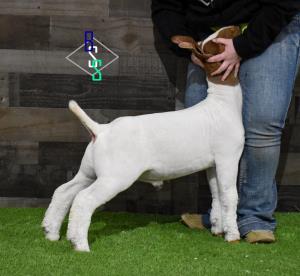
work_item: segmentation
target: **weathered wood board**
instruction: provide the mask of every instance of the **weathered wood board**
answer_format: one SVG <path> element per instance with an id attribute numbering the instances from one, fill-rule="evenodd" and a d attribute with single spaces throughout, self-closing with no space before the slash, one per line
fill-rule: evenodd
<path id="1" fill-rule="evenodd" d="M 9 77 L 8 73 L 0 73 L 0 107 L 8 107 L 9 105 Z"/>
<path id="2" fill-rule="evenodd" d="M 41 141 L 82 142 L 89 141 L 90 138 L 86 130 L 72 113 L 68 109 L 56 108 L 28 108 L 19 107 L 15 108 L 0 108 L 0 141 Z M 116 118 L 130 115 L 145 114 L 152 111 L 140 110 L 85 110 L 89 115 L 99 123 L 106 123 L 111 121 Z"/>
<path id="3" fill-rule="evenodd" d="M 66 1 L 54 0 L 2 0 L 0 4 L 0 206 L 34 207 L 47 205 L 55 188 L 73 177 L 77 171 L 86 146 L 90 139 L 89 135 L 77 119 L 67 108 L 67 104 L 70 99 L 76 99 L 92 118 L 101 123 L 107 123 L 120 116 L 134 115 L 173 110 L 183 108 L 187 60 L 175 57 L 165 46 L 151 20 L 151 0 L 70 0 Z M 210 206 L 210 195 L 205 174 L 202 172 L 167 182 L 161 190 L 157 191 L 149 184 L 137 182 L 129 189 L 119 195 L 105 206 L 107 210 L 158 213 L 204 212 Z M 278 210 L 300 210 L 300 79 L 298 75 L 282 141 L 282 152 L 277 177 L 279 191 Z M 95 84 L 89 76 L 64 58 L 82 44 L 85 30 L 93 30 L 97 39 L 118 54 L 120 58 L 103 71 L 103 82 Z M 82 66 L 86 66 L 89 58 L 88 53 L 80 52 L 74 59 Z M 112 56 L 106 51 L 101 51 L 101 59 L 106 63 Z"/>
<path id="4" fill-rule="evenodd" d="M 51 19 L 51 26 L 50 49 L 72 49 L 77 45 L 81 45 L 84 40 L 84 30 L 93 30 L 95 37 L 100 41 L 116 51 L 117 52 L 121 52 L 133 54 L 146 54 L 155 52 L 153 28 L 153 24 L 150 19 L 132 18 L 112 18 L 90 17 L 82 17 L 79 21 L 77 17 L 52 16 Z"/>
<path id="5" fill-rule="evenodd" d="M 76 16 L 108 16 L 109 10 L 108 8 L 109 0 L 70 0 L 66 1 L 56 0 L 25 0 L 27 1 L 19 0 L 0 0 L 0 14 L 5 15 L 38 15 L 42 16 L 53 15 Z"/>
<path id="6" fill-rule="evenodd" d="M 26 73 L 53 74 L 87 75 L 86 73 L 75 66 L 66 59 L 66 56 L 70 53 L 65 51 L 53 51 L 25 50 L 12 50 L 0 49 L 0 57 L 1 61 L 0 66 L 0 73 L 7 73 L 11 72 Z M 141 55 L 121 55 L 120 58 L 103 70 L 103 79 L 107 76 L 139 76 L 142 78 L 150 78 L 154 80 L 157 78 L 166 78 L 167 75 L 163 66 L 157 54 Z M 89 59 L 86 52 L 78 55 L 77 62 L 84 65 Z M 101 57 L 104 62 L 111 60 L 110 55 L 108 54 L 102 54 Z"/>
<path id="7" fill-rule="evenodd" d="M 279 186 L 280 185 L 292 185 L 294 186 L 299 185 L 300 187 L 300 168 L 299 164 L 300 160 L 300 152 L 292 152 L 294 153 L 288 152 L 290 153 L 282 153 L 281 156 L 281 162 L 279 166 L 277 177 Z"/>
<path id="8" fill-rule="evenodd" d="M 71 63 L 65 58 L 71 53 L 68 51 L 54 51 L 32 50 L 14 50 L 0 49 L 0 57 L 1 61 L 0 66 L 0 72 L 10 72 L 29 73 L 52 74 L 88 75 L 83 71 L 78 68 Z M 119 75 L 118 65 L 119 61 L 118 60 L 106 69 L 104 69 L 105 75 Z M 80 53 L 76 61 L 81 64 L 87 63 L 89 58 L 87 53 Z M 111 58 L 109 54 L 102 54 L 101 57 L 104 63 Z"/>
<path id="9" fill-rule="evenodd" d="M 109 14 L 110 16 L 129 17 L 150 17 L 151 11 L 150 7 L 151 3 L 151 0 L 137 0 L 139 1 L 133 0 L 121 0 L 123 1 L 117 0 L 110 0 L 109 9 Z"/>
<path id="10" fill-rule="evenodd" d="M 173 98 L 175 88 L 168 82 L 164 79 L 157 79 L 154 81 L 151 79 L 145 79 L 133 77 L 113 77 L 105 78 L 101 83 L 97 82 L 93 82 L 89 76 L 58 75 L 44 74 L 20 74 L 17 81 L 19 85 L 15 87 L 14 83 L 16 76 L 10 75 L 11 94 L 18 94 L 17 98 L 11 98 L 9 104 L 12 107 L 43 107 L 66 108 L 70 99 L 76 100 L 82 108 L 97 109 L 110 109 L 149 110 L 164 111 L 174 109 L 174 102 Z M 14 87 L 19 90 L 17 91 L 12 91 Z"/>
<path id="11" fill-rule="evenodd" d="M 0 31 L 0 45 L 2 49 L 36 49 L 40 50 L 49 48 L 50 22 L 50 16 L 22 16 L 2 15 L 0 18 L 0 25 L 2 30 L 10 30 L 8 31 Z"/>

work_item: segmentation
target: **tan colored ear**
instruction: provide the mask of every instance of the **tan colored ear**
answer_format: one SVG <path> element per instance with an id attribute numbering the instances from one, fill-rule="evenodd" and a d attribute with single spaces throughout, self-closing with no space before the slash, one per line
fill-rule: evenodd
<path id="1" fill-rule="evenodd" d="M 177 35 L 171 38 L 172 42 L 178 45 L 180 48 L 192 50 L 192 51 L 195 50 L 196 46 L 196 42 L 195 41 L 192 37 L 188 36 L 185 36 Z"/>
<path id="2" fill-rule="evenodd" d="M 205 54 L 201 52 L 201 45 L 200 43 L 200 47 L 193 38 L 189 36 L 175 35 L 177 36 L 173 36 L 171 39 L 173 43 L 178 44 L 179 47 L 182 48 L 191 50 L 200 60 L 204 61 L 213 55 L 209 54 Z"/>
<path id="3" fill-rule="evenodd" d="M 225 49 L 224 45 L 215 43 L 213 41 L 209 41 L 206 43 L 205 44 L 203 48 L 203 52 L 204 52 L 212 56 L 215 55 L 222 53 Z"/>
<path id="4" fill-rule="evenodd" d="M 179 44 L 183 42 L 186 42 L 194 44 L 195 42 L 195 41 L 192 37 L 188 36 L 176 35 L 177 36 L 173 36 L 171 39 L 172 42 L 176 44 Z"/>
<path id="5" fill-rule="evenodd" d="M 193 43 L 189 42 L 182 42 L 178 44 L 179 47 L 185 49 L 191 49 L 191 50 L 195 48 L 195 45 Z"/>
<path id="6" fill-rule="evenodd" d="M 197 57 L 202 59 L 205 60 L 211 57 L 212 56 L 214 55 L 210 53 L 205 53 L 205 51 L 202 51 L 202 49 L 203 41 L 201 41 L 197 43 L 196 46 L 196 51 L 194 53 Z"/>

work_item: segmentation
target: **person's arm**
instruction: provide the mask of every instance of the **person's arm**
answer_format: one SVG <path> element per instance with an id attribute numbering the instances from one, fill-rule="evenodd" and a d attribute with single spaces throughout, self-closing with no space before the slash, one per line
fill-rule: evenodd
<path id="1" fill-rule="evenodd" d="M 238 37 L 233 40 L 234 47 L 237 53 L 240 57 L 244 59 L 253 57 L 260 54 L 273 42 L 276 37 L 280 32 L 289 22 L 296 13 L 300 11 L 300 0 L 286 0 L 282 1 L 272 0 L 261 0 L 260 3 L 262 7 L 255 17 L 249 22 L 248 27 L 244 33 Z"/>
<path id="2" fill-rule="evenodd" d="M 171 37 L 175 35 L 191 35 L 186 26 L 186 19 L 185 14 L 186 6 L 185 1 L 177 0 L 152 0 L 152 6 L 151 4 L 152 14 L 152 19 L 154 23 L 162 37 L 165 42 L 170 49 L 180 56 L 184 56 L 188 57 L 190 55 L 189 51 L 180 48 L 176 45 L 171 42 Z"/>

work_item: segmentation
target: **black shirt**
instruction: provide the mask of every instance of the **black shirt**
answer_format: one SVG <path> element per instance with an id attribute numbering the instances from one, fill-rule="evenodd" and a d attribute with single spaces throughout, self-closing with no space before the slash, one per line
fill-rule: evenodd
<path id="1" fill-rule="evenodd" d="M 283 0 L 279 1 L 271 0 L 239 0 L 235 1 L 229 0 L 152 0 L 152 19 L 169 47 L 179 55 L 187 55 L 187 52 L 178 48 L 177 46 L 172 44 L 170 38 L 174 35 L 189 35 L 198 41 L 202 34 L 209 32 L 211 27 L 218 27 L 248 23 L 248 27 L 244 33 L 233 40 L 235 49 L 239 56 L 243 58 L 248 58 L 261 54 L 272 42 L 286 24 L 287 25 L 294 15 L 300 11 L 300 0 Z"/>

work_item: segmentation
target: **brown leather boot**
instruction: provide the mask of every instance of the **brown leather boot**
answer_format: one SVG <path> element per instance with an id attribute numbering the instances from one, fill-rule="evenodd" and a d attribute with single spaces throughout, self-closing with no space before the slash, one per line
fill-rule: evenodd
<path id="1" fill-rule="evenodd" d="M 202 223 L 202 216 L 199 214 L 193 214 L 185 213 L 187 214 L 182 214 L 181 217 L 182 223 L 186 225 L 187 226 L 192 229 L 196 229 L 200 230 L 205 229 L 205 227 Z"/>
<path id="2" fill-rule="evenodd" d="M 256 231 L 252 231 L 247 234 L 246 233 L 245 239 L 247 242 L 252 243 L 272 243 L 276 241 L 274 234 L 272 231 L 260 230 L 254 230 Z"/>

